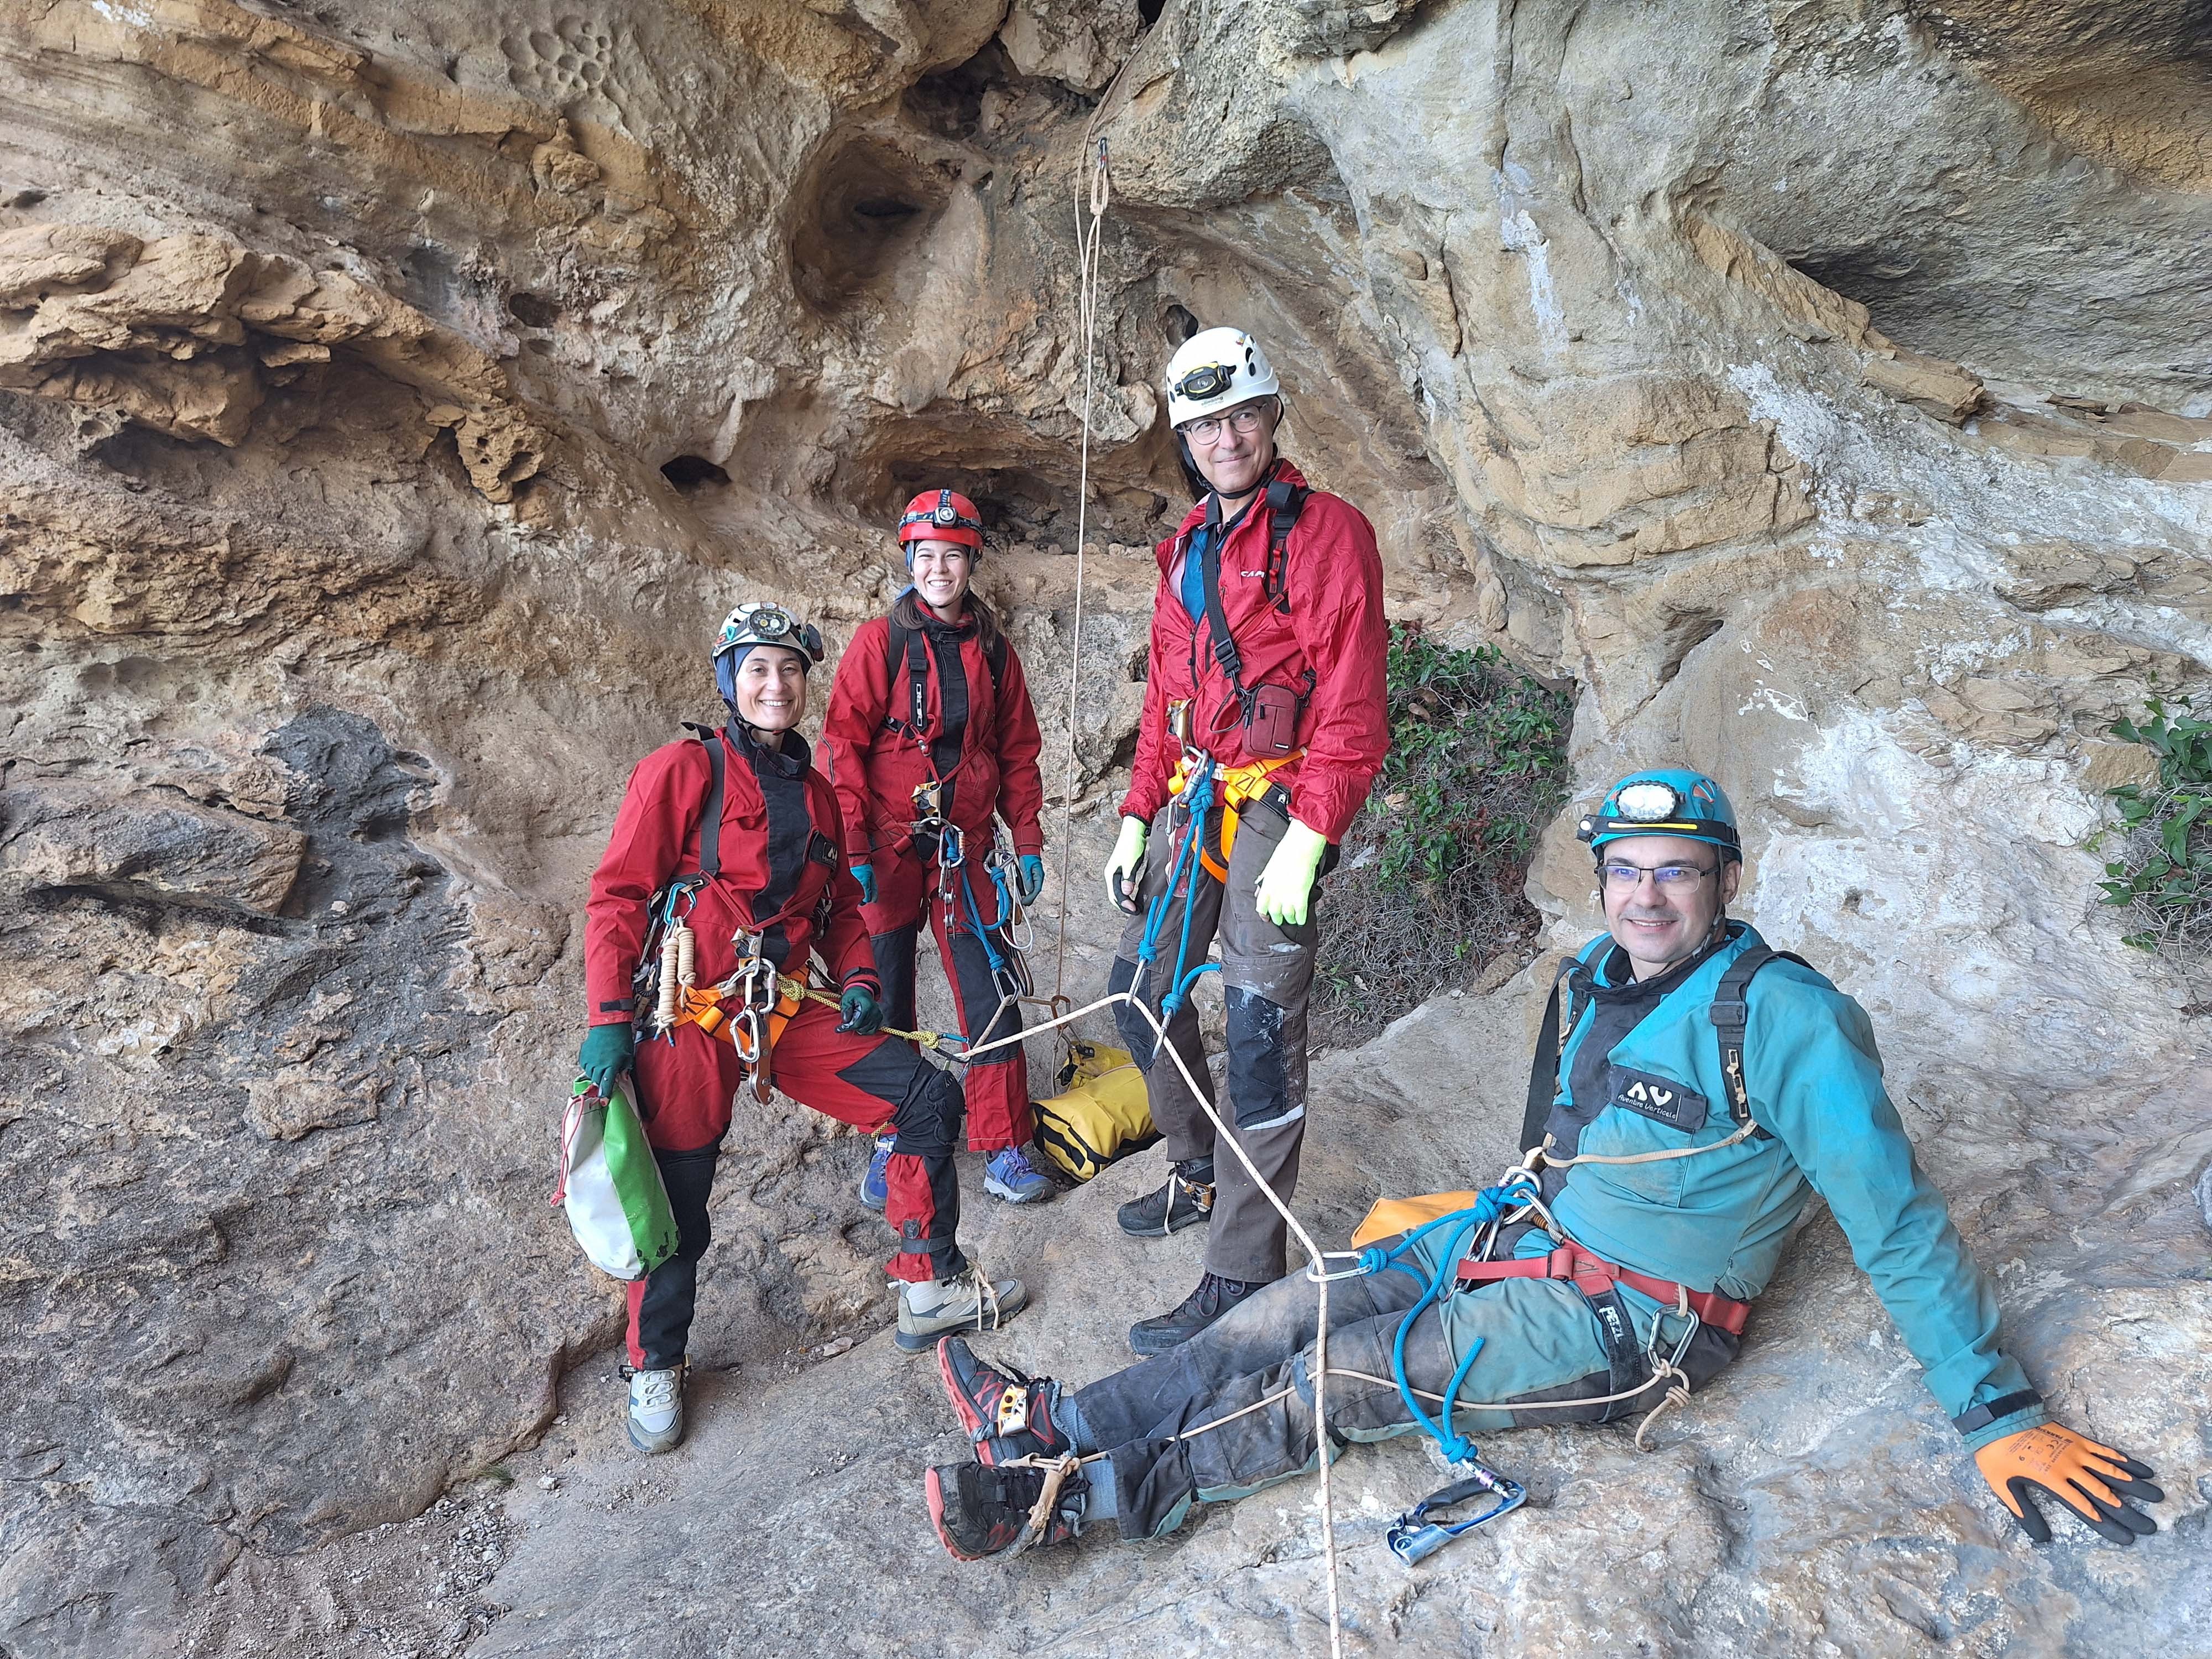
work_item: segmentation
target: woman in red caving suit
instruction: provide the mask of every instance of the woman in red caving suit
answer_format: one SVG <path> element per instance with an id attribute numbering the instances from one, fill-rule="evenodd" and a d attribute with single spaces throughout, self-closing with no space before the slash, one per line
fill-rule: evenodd
<path id="1" fill-rule="evenodd" d="M 713 653 L 718 686 L 733 716 L 720 732 L 666 744 L 644 758 L 631 775 L 605 854 L 592 880 L 584 939 L 590 1026 L 579 1066 L 605 1095 L 628 1070 L 678 1225 L 678 1255 L 629 1289 L 628 1434 L 641 1451 L 664 1452 L 681 1441 L 684 1357 L 696 1299 L 697 1266 L 711 1238 L 707 1206 L 718 1150 L 732 1123 L 733 1097 L 752 1073 L 730 1038 L 735 1020 L 702 1024 L 690 1008 L 665 1032 L 634 1041 L 633 1020 L 656 1012 L 635 1006 L 634 979 L 654 916 L 673 909 L 696 935 L 696 986 L 731 989 L 742 963 L 757 956 L 774 970 L 804 981 L 817 952 L 841 992 L 840 1006 L 787 1000 L 769 1025 L 769 1076 L 785 1096 L 833 1117 L 887 1135 L 887 1217 L 900 1238 L 888 1271 L 902 1283 L 896 1342 L 908 1352 L 924 1352 L 946 1330 L 994 1328 L 1024 1301 L 1018 1280 L 988 1281 L 965 1260 L 955 1238 L 959 1202 L 953 1161 L 962 1103 L 954 1081 L 902 1042 L 884 1036 L 880 985 L 860 911 L 860 894 L 842 857 L 838 799 L 795 728 L 805 712 L 808 668 L 823 656 L 819 633 L 781 606 L 742 605 L 726 620 Z"/>
<path id="2" fill-rule="evenodd" d="M 917 942 L 925 909 L 948 975 L 963 1036 L 979 1046 L 1022 1031 L 1020 1006 L 1009 998 L 1019 964 L 1006 937 L 1008 906 L 985 865 L 994 844 L 994 814 L 1006 819 L 1017 859 L 1012 883 L 1026 905 L 1042 888 L 1041 738 L 1021 664 L 993 613 L 969 591 L 982 532 L 974 503 L 948 489 L 917 495 L 902 517 L 897 532 L 912 580 L 887 617 L 862 623 L 840 664 L 823 732 L 890 1024 L 911 1028 L 915 1017 Z M 969 1148 L 988 1153 L 985 1190 L 1015 1204 L 1048 1200 L 1057 1189 L 1026 1156 L 1033 1134 L 1024 1046 L 1013 1042 L 980 1055 L 965 1071 Z M 889 1142 L 879 1140 L 861 1188 L 864 1201 L 882 1206 Z"/>

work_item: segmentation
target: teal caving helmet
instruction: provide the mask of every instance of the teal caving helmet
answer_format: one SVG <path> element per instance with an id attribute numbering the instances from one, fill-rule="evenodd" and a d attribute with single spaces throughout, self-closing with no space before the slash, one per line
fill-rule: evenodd
<path id="1" fill-rule="evenodd" d="M 1638 836 L 1669 836 L 1705 842 L 1720 848 L 1723 860 L 1742 860 L 1735 813 L 1721 786 L 1710 776 L 1684 769 L 1654 769 L 1631 773 L 1611 787 L 1596 812 L 1581 818 L 1577 835 L 1598 854 L 1610 842 Z"/>

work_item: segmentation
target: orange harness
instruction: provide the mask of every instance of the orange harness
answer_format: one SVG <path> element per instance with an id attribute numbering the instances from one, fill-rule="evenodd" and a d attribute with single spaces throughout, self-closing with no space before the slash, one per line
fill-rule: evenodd
<path id="1" fill-rule="evenodd" d="M 687 1024 L 697 1025 L 704 1034 L 732 1044 L 749 1070 L 757 1099 L 765 1103 L 772 1092 L 773 1048 L 802 1005 L 804 988 L 800 981 L 781 975 L 775 976 L 776 994 L 772 1005 L 741 1004 L 728 1011 L 722 1005 L 726 999 L 735 1003 L 744 987 L 744 977 L 736 975 L 715 987 L 684 986 L 679 988 L 678 1011 L 666 1029 Z"/>
<path id="2" fill-rule="evenodd" d="M 1201 839 L 1198 851 L 1202 866 L 1218 880 L 1226 884 L 1230 860 L 1243 809 L 1264 799 L 1274 786 L 1270 775 L 1301 757 L 1305 751 L 1301 748 L 1286 756 L 1264 758 L 1235 769 L 1221 769 L 1215 773 L 1215 787 L 1222 809 L 1218 849 Z M 1203 757 L 1187 749 L 1168 786 L 1170 797 L 1180 795 L 1191 777 L 1194 758 L 1203 763 Z"/>

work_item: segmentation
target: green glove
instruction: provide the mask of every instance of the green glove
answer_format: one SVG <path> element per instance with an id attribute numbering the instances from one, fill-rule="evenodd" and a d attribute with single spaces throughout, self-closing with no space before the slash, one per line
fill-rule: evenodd
<path id="1" fill-rule="evenodd" d="M 1144 820 L 1125 815 L 1115 846 L 1104 871 L 1109 902 L 1129 915 L 1137 913 L 1137 872 L 1144 855 L 1149 831 Z"/>
<path id="2" fill-rule="evenodd" d="M 840 1000 L 841 1020 L 836 1030 L 868 1036 L 877 1035 L 882 1030 L 884 1016 L 880 1003 L 869 988 L 862 984 L 854 984 L 844 989 Z"/>
<path id="3" fill-rule="evenodd" d="M 1278 927 L 1303 925 L 1308 921 L 1310 896 L 1319 866 L 1328 844 L 1323 836 L 1293 817 L 1282 840 L 1264 867 L 1257 885 L 1258 908 L 1261 915 Z"/>
<path id="4" fill-rule="evenodd" d="M 578 1070 L 592 1083 L 602 1098 L 611 1098 L 616 1080 L 632 1066 L 633 1036 L 631 1023 L 620 1020 L 591 1026 L 580 1048 Z"/>

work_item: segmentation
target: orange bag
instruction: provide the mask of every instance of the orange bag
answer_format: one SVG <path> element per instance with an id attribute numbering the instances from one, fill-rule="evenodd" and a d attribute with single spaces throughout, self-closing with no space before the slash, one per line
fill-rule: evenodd
<path id="1" fill-rule="evenodd" d="M 1473 1191 L 1455 1191 L 1403 1198 L 1378 1200 L 1352 1235 L 1351 1243 L 1357 1249 L 1407 1231 L 1454 1212 L 1472 1207 L 1481 1195 Z"/>

